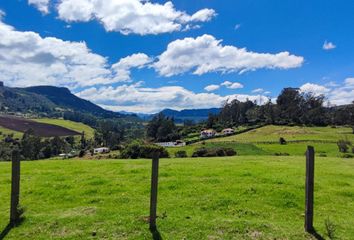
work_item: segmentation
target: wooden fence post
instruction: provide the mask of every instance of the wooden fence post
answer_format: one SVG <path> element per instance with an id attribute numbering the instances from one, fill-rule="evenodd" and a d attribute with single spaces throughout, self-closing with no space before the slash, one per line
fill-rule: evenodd
<path id="1" fill-rule="evenodd" d="M 310 233 L 314 231 L 313 223 L 314 207 L 313 208 L 314 202 L 314 179 L 315 157 L 315 152 L 313 147 L 312 146 L 308 146 L 306 154 L 306 182 L 305 203 L 305 231 Z"/>
<path id="2" fill-rule="evenodd" d="M 17 221 L 18 222 L 20 216 L 19 209 L 19 204 L 20 184 L 20 154 L 18 150 L 14 150 L 12 153 L 12 176 L 11 191 L 11 195 L 10 216 L 10 223 L 15 225 Z"/>
<path id="3" fill-rule="evenodd" d="M 152 166 L 151 185 L 151 189 L 150 208 L 150 219 L 149 217 L 150 223 L 150 229 L 152 230 L 156 230 L 157 207 L 157 201 L 158 185 L 158 181 L 159 161 L 159 154 L 155 154 L 153 157 L 152 162 Z"/>

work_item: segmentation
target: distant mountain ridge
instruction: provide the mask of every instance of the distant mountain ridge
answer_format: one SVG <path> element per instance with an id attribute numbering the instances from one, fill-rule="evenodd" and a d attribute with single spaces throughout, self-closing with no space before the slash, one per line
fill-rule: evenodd
<path id="1" fill-rule="evenodd" d="M 97 116 L 107 118 L 120 118 L 128 115 L 106 110 L 89 101 L 82 99 L 71 93 L 69 89 L 60 87 L 48 86 L 38 86 L 23 88 L 13 88 L 7 87 L 0 83 L 0 111 L 28 113 L 49 114 L 53 114 L 57 112 L 70 110 L 69 111 L 88 113 Z"/>
<path id="2" fill-rule="evenodd" d="M 192 121 L 197 123 L 203 121 L 207 120 L 209 115 L 212 114 L 216 114 L 220 113 L 221 109 L 222 108 L 211 108 L 209 109 L 187 109 L 178 111 L 178 110 L 169 109 L 165 109 L 160 112 L 164 114 L 165 116 L 173 118 L 176 123 L 182 123 L 185 121 Z M 143 114 L 144 115 L 137 114 L 138 116 L 144 120 L 150 120 L 157 114 L 153 114 L 149 115 Z"/>

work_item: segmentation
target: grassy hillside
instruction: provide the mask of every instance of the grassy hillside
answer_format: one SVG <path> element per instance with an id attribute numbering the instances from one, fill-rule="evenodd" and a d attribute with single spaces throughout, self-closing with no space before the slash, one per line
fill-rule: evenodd
<path id="1" fill-rule="evenodd" d="M 237 151 L 238 155 L 274 155 L 285 154 L 303 156 L 307 146 L 310 145 L 315 146 L 317 155 L 332 157 L 341 157 L 336 142 L 341 139 L 347 139 L 354 143 L 354 135 L 351 128 L 345 127 L 339 127 L 335 128 L 329 127 L 305 127 L 273 126 L 273 125 L 260 128 L 244 133 L 227 137 L 210 139 L 203 142 L 200 142 L 180 148 L 168 148 L 168 150 L 173 157 L 176 151 L 185 150 L 190 157 L 196 148 L 204 147 L 208 148 L 217 147 L 225 147 L 232 148 Z M 285 145 L 280 145 L 279 140 L 280 136 L 284 138 L 289 142 Z"/>
<path id="2" fill-rule="evenodd" d="M 335 142 L 342 138 L 347 138 L 354 141 L 354 135 L 351 128 L 345 127 L 338 127 L 334 128 L 330 127 L 302 127 L 296 126 L 292 127 L 286 126 L 278 126 L 271 125 L 253 130 L 243 134 L 231 136 L 223 138 L 218 138 L 209 140 L 207 141 L 214 142 L 236 141 L 239 142 L 253 142 L 251 143 L 263 142 L 278 141 L 280 137 L 284 137 L 287 141 L 302 140 L 329 141 L 333 141 Z"/>
<path id="3" fill-rule="evenodd" d="M 249 156 L 243 157 L 204 159 L 169 159 L 161 160 L 158 214 L 158 227 L 163 239 L 310 239 L 303 231 L 305 157 L 283 157 Z M 131 161 L 48 161 L 22 162 L 22 180 L 21 203 L 25 210 L 25 221 L 18 227 L 10 231 L 7 239 L 152 239 L 145 219 L 149 212 L 150 174 L 151 162 L 147 160 Z M 317 158 L 315 188 L 315 227 L 322 236 L 326 237 L 325 221 L 328 217 L 335 225 L 337 239 L 351 239 L 354 234 L 354 204 L 354 161 L 332 158 Z M 0 227 L 4 228 L 8 214 L 10 182 L 10 163 L 0 163 Z"/>
<path id="4" fill-rule="evenodd" d="M 253 144 L 246 143 L 224 142 L 209 142 L 201 143 L 203 142 L 200 142 L 182 147 L 171 147 L 167 148 L 168 152 L 170 153 L 170 157 L 174 157 L 176 152 L 179 151 L 186 151 L 188 156 L 192 156 L 192 155 L 195 150 L 195 149 L 204 147 L 207 148 L 221 147 L 226 148 L 230 148 L 234 149 L 237 153 L 237 154 L 242 156 L 247 155 L 270 155 L 270 153 L 260 148 Z"/>
<path id="5" fill-rule="evenodd" d="M 83 132 L 85 132 L 87 138 L 93 138 L 94 134 L 94 129 L 89 126 L 85 125 L 86 124 L 71 121 L 67 120 L 59 119 L 41 118 L 43 119 L 32 119 L 35 121 L 39 122 L 44 123 L 61 126 L 71 130 L 73 130 L 80 133 Z"/>

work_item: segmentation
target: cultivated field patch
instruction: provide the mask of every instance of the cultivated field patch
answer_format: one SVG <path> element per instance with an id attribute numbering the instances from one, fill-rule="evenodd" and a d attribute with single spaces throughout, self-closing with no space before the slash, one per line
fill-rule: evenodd
<path id="1" fill-rule="evenodd" d="M 77 135 L 81 134 L 77 132 L 60 126 L 42 123 L 36 122 L 31 120 L 10 116 L 0 116 L 0 126 L 4 127 L 4 128 L 18 132 L 24 132 L 28 130 L 29 129 L 33 129 L 35 134 L 42 137 L 65 136 L 70 136 Z"/>

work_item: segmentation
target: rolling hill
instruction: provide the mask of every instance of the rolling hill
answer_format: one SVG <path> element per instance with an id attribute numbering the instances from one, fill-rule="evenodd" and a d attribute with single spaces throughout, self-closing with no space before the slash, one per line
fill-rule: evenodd
<path id="1" fill-rule="evenodd" d="M 76 111 L 84 112 L 86 113 L 90 113 L 96 116 L 109 117 L 121 117 L 126 116 L 122 114 L 110 111 L 104 109 L 96 105 L 89 101 L 82 99 L 71 93 L 69 89 L 60 87 L 48 86 L 37 86 L 33 87 L 30 87 L 22 89 L 27 92 L 33 93 L 44 97 L 54 103 L 55 105 L 65 109 L 70 109 Z"/>
<path id="2" fill-rule="evenodd" d="M 35 114 L 41 114 L 47 116 L 55 115 L 56 113 L 66 111 L 71 111 L 91 114 L 95 116 L 106 118 L 122 118 L 127 117 L 127 115 L 106 110 L 89 101 L 80 98 L 71 93 L 69 89 L 51 86 L 39 86 L 24 88 L 13 88 L 7 87 L 0 83 L 0 112 L 15 112 Z"/>
<path id="3" fill-rule="evenodd" d="M 217 147 L 230 148 L 234 149 L 238 155 L 244 156 L 249 155 L 280 155 L 303 156 L 307 146 L 310 145 L 315 147 L 317 157 L 318 156 L 341 157 L 344 155 L 339 152 L 337 144 L 338 140 L 347 140 L 354 143 L 354 135 L 351 128 L 347 127 L 314 127 L 292 126 L 283 126 L 269 125 L 263 127 L 251 130 L 243 133 L 230 136 L 220 137 L 206 140 L 182 147 L 176 148 L 167 148 L 170 154 L 173 158 L 176 152 L 181 150 L 186 151 L 188 156 L 192 156 L 193 152 L 198 148 L 213 148 Z M 283 137 L 288 143 L 283 145 L 279 143 L 279 137 Z M 350 147 L 348 154 L 354 154 L 354 147 Z"/>

